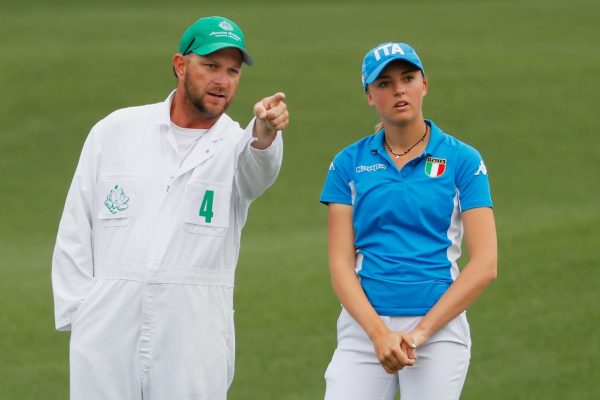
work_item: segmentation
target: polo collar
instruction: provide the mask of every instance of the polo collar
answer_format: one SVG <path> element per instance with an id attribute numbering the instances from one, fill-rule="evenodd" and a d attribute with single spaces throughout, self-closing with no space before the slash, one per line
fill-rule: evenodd
<path id="1" fill-rule="evenodd" d="M 443 141 L 444 139 L 444 134 L 441 129 L 437 127 L 433 121 L 426 119 L 425 122 L 429 125 L 430 129 L 430 136 L 429 141 L 422 155 L 428 155 L 428 156 L 432 155 Z"/>
<path id="2" fill-rule="evenodd" d="M 375 133 L 372 137 L 370 141 L 370 145 L 369 147 L 372 154 L 378 154 L 376 153 L 385 154 L 384 139 L 384 130 L 382 127 L 380 130 Z"/>

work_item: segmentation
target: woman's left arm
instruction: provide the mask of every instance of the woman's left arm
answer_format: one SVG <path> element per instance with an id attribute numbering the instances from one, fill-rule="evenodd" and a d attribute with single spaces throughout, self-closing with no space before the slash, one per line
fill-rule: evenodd
<path id="1" fill-rule="evenodd" d="M 415 346 L 422 345 L 438 330 L 469 307 L 481 294 L 488 285 L 497 277 L 497 243 L 494 216 L 492 208 L 483 207 L 471 209 L 463 212 L 462 215 L 466 248 L 470 259 L 455 281 L 427 314 L 423 318 L 411 333 Z"/>

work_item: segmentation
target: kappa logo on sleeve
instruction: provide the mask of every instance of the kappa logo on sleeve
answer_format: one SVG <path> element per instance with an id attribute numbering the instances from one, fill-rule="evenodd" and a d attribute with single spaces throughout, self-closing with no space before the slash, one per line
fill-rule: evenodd
<path id="1" fill-rule="evenodd" d="M 334 163 L 332 161 L 329 167 L 329 171 L 334 171 L 335 169 Z"/>
<path id="2" fill-rule="evenodd" d="M 108 194 L 104 203 L 106 207 L 112 214 L 116 214 L 118 212 L 126 210 L 129 206 L 129 197 L 125 193 L 122 188 L 116 185 Z"/>
<path id="3" fill-rule="evenodd" d="M 481 175 L 479 174 L 487 175 L 487 169 L 482 159 L 481 161 L 477 171 L 473 174 L 476 176 Z"/>

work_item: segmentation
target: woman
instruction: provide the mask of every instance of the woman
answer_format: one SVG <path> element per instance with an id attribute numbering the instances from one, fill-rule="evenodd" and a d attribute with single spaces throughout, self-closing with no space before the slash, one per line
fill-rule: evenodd
<path id="1" fill-rule="evenodd" d="M 423 118 L 422 105 L 428 86 L 423 66 L 415 51 L 408 44 L 387 42 L 372 48 L 363 59 L 362 78 L 368 104 L 377 110 L 381 121 L 375 133 L 347 147 L 336 156 L 330 167 L 320 200 L 329 207 L 329 261 L 333 288 L 343 306 L 338 322 L 338 345 L 326 373 L 326 400 L 354 400 L 393 399 L 399 387 L 402 400 L 434 400 L 457 399 L 460 395 L 470 360 L 470 336 L 465 311 L 496 276 L 497 252 L 495 226 L 487 171 L 479 153 L 473 148 L 445 133 L 432 122 Z M 460 255 L 463 232 L 469 259 L 459 276 L 457 261 Z"/>

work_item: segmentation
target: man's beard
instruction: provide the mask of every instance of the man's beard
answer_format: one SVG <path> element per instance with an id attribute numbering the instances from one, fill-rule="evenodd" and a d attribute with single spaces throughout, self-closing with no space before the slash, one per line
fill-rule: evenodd
<path id="1" fill-rule="evenodd" d="M 212 111 L 208 109 L 201 97 L 196 96 L 195 91 L 193 85 L 186 74 L 184 82 L 184 96 L 187 102 L 194 106 L 196 112 L 200 117 L 208 119 L 216 119 L 220 117 L 230 105 L 230 102 L 226 102 L 223 108 L 219 111 Z"/>

